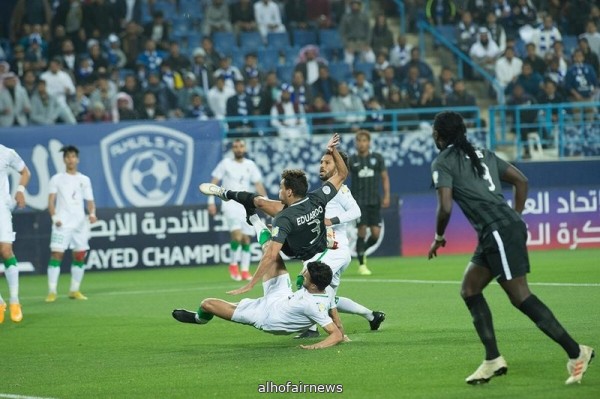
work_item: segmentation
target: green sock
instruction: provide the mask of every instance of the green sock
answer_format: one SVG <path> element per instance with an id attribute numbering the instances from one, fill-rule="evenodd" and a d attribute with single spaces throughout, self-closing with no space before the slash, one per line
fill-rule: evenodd
<path id="1" fill-rule="evenodd" d="M 4 264 L 6 268 L 10 267 L 11 266 L 17 266 L 17 260 L 15 256 L 12 257 L 4 260 Z"/>
<path id="2" fill-rule="evenodd" d="M 59 267 L 61 266 L 61 262 L 60 260 L 51 258 L 49 261 L 49 266 L 54 267 Z"/>
<path id="3" fill-rule="evenodd" d="M 200 323 L 203 324 L 204 324 L 210 321 L 214 316 L 213 314 L 206 312 L 205 312 L 200 308 L 199 307 L 197 314 L 198 312 L 198 319 L 200 319 Z"/>
<path id="4" fill-rule="evenodd" d="M 260 232 L 258 239 L 259 244 L 262 245 L 269 241 L 271 238 L 271 232 L 267 229 L 265 229 Z"/>
<path id="5" fill-rule="evenodd" d="M 301 274 L 297 276 L 296 281 L 296 285 L 298 290 L 302 288 L 304 280 L 303 274 L 302 276 Z"/>
<path id="6" fill-rule="evenodd" d="M 230 241 L 230 246 L 232 253 L 236 251 L 240 245 L 241 244 L 237 241 Z"/>

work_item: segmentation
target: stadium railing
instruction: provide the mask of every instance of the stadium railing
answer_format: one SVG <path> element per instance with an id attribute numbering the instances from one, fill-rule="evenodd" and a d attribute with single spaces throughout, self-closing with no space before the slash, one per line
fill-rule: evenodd
<path id="1" fill-rule="evenodd" d="M 524 154 L 528 154 L 532 159 L 547 159 L 571 157 L 583 157 L 600 156 L 600 118 L 598 113 L 600 102 L 582 103 L 538 104 L 523 106 L 510 106 L 502 105 L 489 107 L 489 132 L 490 148 L 494 150 L 505 147 L 514 149 L 516 160 L 521 160 Z"/>
<path id="2" fill-rule="evenodd" d="M 395 0 L 395 3 L 398 11 L 400 27 L 400 32 L 401 34 L 405 34 L 406 30 L 406 18 L 405 16 L 406 12 L 404 2 L 401 0 Z"/>

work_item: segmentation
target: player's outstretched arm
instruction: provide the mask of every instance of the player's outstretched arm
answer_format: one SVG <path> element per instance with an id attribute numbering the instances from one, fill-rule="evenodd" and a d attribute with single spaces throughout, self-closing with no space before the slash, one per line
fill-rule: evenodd
<path id="1" fill-rule="evenodd" d="M 26 204 L 25 196 L 24 192 L 26 187 L 30 180 L 31 174 L 27 166 L 25 166 L 20 172 L 20 177 L 18 186 L 17 191 L 15 195 L 15 199 L 19 208 L 24 208 Z"/>
<path id="2" fill-rule="evenodd" d="M 263 276 L 268 272 L 275 269 L 277 267 L 278 261 L 277 263 L 279 253 L 282 247 L 282 244 L 274 241 L 269 241 L 265 246 L 263 250 L 264 252 L 262 257 L 251 281 L 241 288 L 227 292 L 228 294 L 237 295 L 245 293 L 251 290 L 258 282 L 262 281 Z"/>
<path id="3" fill-rule="evenodd" d="M 315 344 L 309 345 L 299 345 L 303 349 L 321 349 L 333 346 L 343 341 L 344 337 L 342 332 L 334 322 L 333 322 L 322 327 L 328 334 L 327 338 Z"/>
<path id="4" fill-rule="evenodd" d="M 528 186 L 528 180 L 526 176 L 518 169 L 514 166 L 510 165 L 500 177 L 502 181 L 509 183 L 515 187 L 514 194 L 514 208 L 520 215 L 524 208 L 525 202 L 527 198 Z"/>
<path id="5" fill-rule="evenodd" d="M 446 243 L 444 235 L 445 231 L 450 219 L 452 208 L 452 189 L 448 187 L 441 187 L 437 189 L 438 205 L 436 215 L 436 232 L 434 240 L 431 245 L 428 255 L 428 259 L 431 259 L 437 256 L 437 251 L 440 247 L 444 247 Z"/>
<path id="6" fill-rule="evenodd" d="M 336 132 L 329 141 L 327 145 L 327 151 L 332 155 L 337 172 L 332 177 L 328 179 L 329 184 L 330 183 L 339 191 L 343 183 L 346 179 L 348 175 L 348 170 L 346 165 L 344 161 L 338 151 L 337 148 L 340 142 L 340 137 Z"/>

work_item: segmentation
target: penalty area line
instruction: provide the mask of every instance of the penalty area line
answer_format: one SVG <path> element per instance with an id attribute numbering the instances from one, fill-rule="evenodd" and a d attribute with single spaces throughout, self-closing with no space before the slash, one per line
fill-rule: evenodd
<path id="1" fill-rule="evenodd" d="M 55 398 L 46 397 L 42 397 L 25 395 L 21 395 L 4 393 L 0 393 L 0 398 L 13 399 L 53 399 Z"/>
<path id="2" fill-rule="evenodd" d="M 353 282 L 358 283 L 394 283 L 417 284 L 435 284 L 458 285 L 462 283 L 461 281 L 437 280 L 421 280 L 399 279 L 379 279 L 357 278 L 342 278 L 342 282 L 351 283 Z M 541 282 L 528 282 L 528 285 L 535 286 L 546 286 L 569 287 L 600 287 L 600 283 L 563 283 Z"/>

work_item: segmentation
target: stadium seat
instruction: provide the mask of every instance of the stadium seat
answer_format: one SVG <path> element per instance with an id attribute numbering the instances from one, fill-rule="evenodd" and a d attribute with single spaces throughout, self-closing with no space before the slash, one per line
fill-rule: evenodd
<path id="1" fill-rule="evenodd" d="M 294 70 L 294 66 L 292 65 L 280 65 L 276 67 L 276 73 L 278 78 L 280 82 L 287 82 L 287 83 L 291 82 L 292 76 Z"/>
<path id="2" fill-rule="evenodd" d="M 191 31 L 188 33 L 187 40 L 188 44 L 187 47 L 192 50 L 201 45 L 202 37 L 202 36 L 199 32 Z"/>
<path id="3" fill-rule="evenodd" d="M 12 58 L 12 47 L 9 39 L 4 38 L 0 38 L 0 46 L 4 51 L 5 56 L 6 60 L 11 60 Z"/>
<path id="4" fill-rule="evenodd" d="M 570 60 L 570 57 L 573 51 L 577 48 L 578 44 L 578 40 L 577 36 L 573 35 L 564 35 L 563 37 L 562 35 L 562 40 L 564 48 L 564 53 L 566 57 Z"/>
<path id="5" fill-rule="evenodd" d="M 354 65 L 354 72 L 356 72 L 360 71 L 364 73 L 368 81 L 371 79 L 374 68 L 374 63 L 366 62 L 356 62 Z"/>
<path id="6" fill-rule="evenodd" d="M 234 34 L 229 32 L 215 32 L 212 36 L 214 47 L 218 52 L 222 52 L 231 55 L 232 48 L 237 48 L 236 40 Z"/>
<path id="7" fill-rule="evenodd" d="M 190 21 L 187 17 L 183 16 L 174 16 L 172 20 L 172 34 L 178 41 L 183 38 L 188 36 L 190 29 Z"/>
<path id="8" fill-rule="evenodd" d="M 285 49 L 284 53 L 285 57 L 285 64 L 290 65 L 295 65 L 296 61 L 297 58 L 300 51 L 300 47 L 294 46 L 295 47 L 290 47 L 286 49 Z"/>
<path id="9" fill-rule="evenodd" d="M 292 33 L 293 33 L 293 41 L 294 46 L 298 47 L 302 47 L 311 44 L 317 45 L 318 43 L 317 36 L 316 32 L 312 30 L 308 30 L 294 29 Z"/>
<path id="10" fill-rule="evenodd" d="M 272 32 L 274 33 L 268 33 L 267 38 L 268 47 L 276 49 L 284 49 L 290 46 L 290 42 L 289 38 L 288 33 L 278 33 Z"/>
<path id="11" fill-rule="evenodd" d="M 164 1 L 157 1 L 154 5 L 154 10 L 158 11 L 162 11 L 166 20 L 170 20 L 175 14 L 176 16 L 176 9 L 175 4 L 169 1 L 168 1 L 162 0 Z"/>
<path id="12" fill-rule="evenodd" d="M 337 29 L 319 29 L 319 41 L 322 47 L 331 48 L 343 48 L 341 37 Z"/>
<path id="13" fill-rule="evenodd" d="M 447 39 L 452 43 L 456 45 L 457 43 L 457 35 L 456 26 L 454 25 L 438 25 L 440 26 L 436 26 L 436 30 L 443 36 Z"/>
<path id="14" fill-rule="evenodd" d="M 242 32 L 239 36 L 240 47 L 243 52 L 247 53 L 253 51 L 255 52 L 264 47 L 264 44 L 262 40 L 262 37 L 259 32 Z"/>
<path id="15" fill-rule="evenodd" d="M 258 57 L 259 69 L 264 72 L 275 70 L 279 63 L 279 50 L 273 48 L 269 47 L 262 49 L 258 50 Z"/>
<path id="16" fill-rule="evenodd" d="M 351 69 L 348 63 L 342 62 L 330 62 L 329 67 L 330 75 L 338 81 L 348 81 L 351 77 Z"/>

